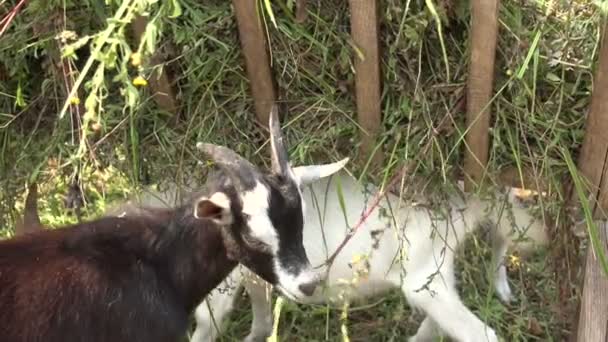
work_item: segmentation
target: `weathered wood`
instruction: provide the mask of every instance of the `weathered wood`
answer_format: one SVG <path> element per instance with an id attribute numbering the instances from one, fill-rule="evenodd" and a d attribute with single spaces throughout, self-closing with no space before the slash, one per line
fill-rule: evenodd
<path id="1" fill-rule="evenodd" d="M 608 35 L 605 28 L 604 32 L 598 65 L 594 79 L 594 90 L 591 99 L 589 114 L 587 118 L 585 135 L 579 158 L 579 168 L 581 173 L 586 179 L 593 195 L 597 194 L 602 183 L 602 178 L 605 172 L 604 167 L 606 160 L 606 154 L 608 150 L 608 137 L 606 133 L 608 130 L 608 91 L 606 91 L 608 84 Z M 597 198 L 601 199 L 604 208 L 608 208 L 608 191 L 602 191 Z M 604 182 L 604 188 L 608 189 L 608 185 Z"/>
<path id="2" fill-rule="evenodd" d="M 481 182 L 484 174 L 488 159 L 489 143 L 489 128 L 491 112 L 489 104 L 493 88 L 494 66 L 498 27 L 498 0 L 471 0 L 471 32 L 470 36 L 471 52 L 469 64 L 469 75 L 467 87 L 467 126 L 469 130 L 466 135 L 466 146 L 464 168 L 466 174 L 465 181 L 465 189 L 469 191 Z"/>
<path id="3" fill-rule="evenodd" d="M 363 56 L 356 54 L 355 59 L 356 105 L 357 103 L 358 122 L 362 129 L 361 140 L 361 156 L 364 161 L 368 160 L 375 147 L 381 126 L 381 89 L 378 28 L 378 0 L 349 0 L 351 16 L 351 35 L 354 43 Z M 380 148 L 373 157 L 371 165 L 376 166 L 381 164 L 383 158 Z"/>
<path id="4" fill-rule="evenodd" d="M 267 48 L 266 36 L 262 25 L 261 12 L 263 10 L 257 7 L 258 1 L 254 0 L 233 0 L 233 4 L 238 25 L 239 35 L 247 72 L 254 101 L 256 116 L 259 123 L 267 127 L 269 115 L 272 106 L 275 102 L 276 96 L 270 65 L 270 60 Z"/>
<path id="5" fill-rule="evenodd" d="M 606 220 L 608 219 L 608 158 L 608 147 L 607 145 L 604 166 L 604 171 L 601 182 L 599 191 L 598 200 L 598 207 L 595 213 L 596 217 Z M 608 112 L 604 111 L 603 114 L 604 116 L 608 116 Z M 608 121 L 608 119 L 605 120 Z"/>
<path id="6" fill-rule="evenodd" d="M 580 172 L 587 182 L 591 203 L 593 207 L 595 216 L 599 219 L 597 224 L 600 231 L 601 248 L 607 253 L 606 219 L 608 188 L 608 169 L 606 169 L 606 158 L 608 151 L 608 140 L 606 136 L 608 124 L 608 36 L 605 26 L 597 69 L 594 80 L 594 88 L 586 124 L 586 132 L 578 162 Z M 583 289 L 579 312 L 577 331 L 577 340 L 582 342 L 591 341 L 608 341 L 608 278 L 601 267 L 590 243 L 587 251 L 583 284 Z M 576 195 L 573 201 L 577 201 Z"/>
<path id="7" fill-rule="evenodd" d="M 581 301 L 578 323 L 577 341 L 582 342 L 608 342 L 608 337 L 607 329 L 608 321 L 608 278 L 602 269 L 598 259 L 593 250 L 589 247 L 586 258 L 583 285 L 583 295 Z M 604 253 L 608 253 L 607 243 L 608 225 L 606 221 L 602 220 L 598 224 Z"/>
<path id="8" fill-rule="evenodd" d="M 608 170 L 606 170 L 608 163 L 608 118 L 608 77 L 608 26 L 605 26 L 599 60 L 599 64 L 594 77 L 594 91 L 591 99 L 590 108 L 590 114 L 587 118 L 585 140 L 584 140 L 579 161 L 581 167 L 581 171 L 590 182 L 590 186 L 599 185 L 600 187 L 598 198 L 599 206 L 595 214 L 602 219 L 608 219 Z"/>
<path id="9" fill-rule="evenodd" d="M 171 85 L 172 83 L 170 78 L 165 69 L 161 68 L 152 74 L 149 79 L 149 88 L 152 94 L 152 97 L 157 104 L 159 108 L 176 116 L 178 111 L 175 95 Z M 144 34 L 148 23 L 147 17 L 137 16 L 132 23 L 132 30 L 136 40 L 139 41 Z M 155 54 L 150 57 L 150 65 L 157 65 L 163 63 L 161 56 Z"/>
<path id="10" fill-rule="evenodd" d="M 23 218 L 16 222 L 15 230 L 15 234 L 20 235 L 41 230 L 44 229 L 39 217 L 38 213 L 37 198 L 38 200 L 37 187 L 37 182 L 32 182 L 28 188 L 28 193 L 25 202 L 24 209 Z"/>
<path id="11" fill-rule="evenodd" d="M 296 0 L 296 22 L 301 23 L 305 22 L 308 16 L 307 7 L 307 0 Z"/>

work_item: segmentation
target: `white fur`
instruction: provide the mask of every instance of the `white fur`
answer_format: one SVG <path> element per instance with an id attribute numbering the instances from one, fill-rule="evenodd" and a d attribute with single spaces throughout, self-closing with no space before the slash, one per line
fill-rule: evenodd
<path id="1" fill-rule="evenodd" d="M 498 224 L 492 232 L 494 256 L 496 260 L 495 286 L 499 297 L 504 301 L 510 301 L 512 296 L 503 262 L 508 246 L 515 237 L 513 227 L 530 229 L 525 234 L 540 244 L 546 241 L 544 226 L 517 205 L 512 205 L 512 215 L 500 204 L 471 197 L 464 201 L 454 196 L 448 221 L 435 216 L 427 209 L 400 203 L 400 199 L 389 194 L 380 204 L 383 209 L 394 212 L 394 217 L 385 217 L 377 207 L 338 256 L 327 274 L 325 290 L 317 289 L 314 296 L 300 298 L 300 302 L 322 303 L 361 299 L 400 287 L 411 306 L 422 310 L 426 317 L 410 341 L 431 341 L 435 336 L 445 334 L 459 341 L 498 341 L 496 333 L 467 308 L 460 299 L 456 288 L 454 270 L 454 255 L 459 245 L 480 221 L 486 217 Z M 340 172 L 334 179 L 339 176 L 347 211 L 347 225 L 339 203 L 335 183 L 328 188 L 328 180 L 319 181 L 305 191 L 304 198 L 309 208 L 305 220 L 304 243 L 308 257 L 315 266 L 323 263 L 344 239 L 350 225 L 354 225 L 366 209 L 376 189 L 368 193 L 352 177 Z M 245 341 L 263 341 L 272 328 L 272 317 L 269 285 L 238 269 L 231 276 L 231 280 L 244 286 L 252 301 L 253 319 L 251 332 Z M 211 313 L 204 301 L 196 310 L 197 328 L 190 342 L 212 342 L 219 332 L 211 323 Z M 220 328 L 225 315 L 230 312 L 235 293 L 222 293 L 214 291 L 208 301 L 213 311 L 213 317 Z M 354 276 L 362 262 L 351 264 L 363 255 L 368 255 L 369 269 L 367 276 L 353 282 Z M 378 236 L 378 249 L 373 248 L 372 231 L 382 231 Z M 509 206 L 514 202 L 510 196 Z"/>
<path id="2" fill-rule="evenodd" d="M 273 254 L 276 255 L 279 248 L 279 239 L 268 215 L 269 203 L 269 191 L 263 184 L 258 182 L 254 189 L 241 195 L 243 206 L 243 212 L 249 216 L 248 223 L 253 237 L 270 246 Z M 285 295 L 293 300 L 300 300 L 306 296 L 299 288 L 300 285 L 308 283 L 314 280 L 318 277 L 317 273 L 313 271 L 310 264 L 306 265 L 302 271 L 295 276 L 282 267 L 278 259 L 279 258 L 275 258 L 274 265 L 275 271 L 278 277 L 278 286 Z M 305 209 L 304 204 L 302 209 L 305 216 Z"/>
<path id="3" fill-rule="evenodd" d="M 266 244 L 271 247 L 272 252 L 276 254 L 279 247 L 278 237 L 268 216 L 269 200 L 269 190 L 262 183 L 257 182 L 256 186 L 250 191 L 243 193 L 241 196 L 243 208 L 242 209 L 243 213 L 249 216 L 248 223 L 253 237 Z"/>

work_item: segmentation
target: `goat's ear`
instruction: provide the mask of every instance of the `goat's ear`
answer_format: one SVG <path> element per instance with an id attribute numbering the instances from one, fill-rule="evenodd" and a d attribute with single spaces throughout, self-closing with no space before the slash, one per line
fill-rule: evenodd
<path id="1" fill-rule="evenodd" d="M 346 158 L 342 160 L 334 163 L 328 164 L 318 165 L 302 166 L 293 168 L 293 172 L 296 178 L 301 185 L 305 185 L 310 184 L 318 180 L 329 176 L 339 171 L 346 165 L 350 158 Z"/>
<path id="2" fill-rule="evenodd" d="M 202 197 L 195 201 L 194 208 L 194 217 L 198 219 L 209 219 L 219 225 L 230 225 L 233 221 L 233 216 L 231 211 L 230 200 L 223 192 L 217 192 L 210 197 Z"/>

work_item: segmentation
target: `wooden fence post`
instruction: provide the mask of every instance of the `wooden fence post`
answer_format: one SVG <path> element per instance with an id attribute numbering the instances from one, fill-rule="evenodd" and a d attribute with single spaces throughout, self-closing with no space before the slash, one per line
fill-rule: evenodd
<path id="1" fill-rule="evenodd" d="M 36 180 L 29 185 L 28 190 L 26 197 L 24 208 L 23 218 L 18 219 L 15 226 L 15 234 L 20 235 L 41 230 L 45 227 L 41 224 L 38 212 L 37 200 L 38 198 L 38 191 Z"/>
<path id="2" fill-rule="evenodd" d="M 492 94 L 495 56 L 498 28 L 498 0 L 471 0 L 471 32 L 470 36 L 471 52 L 469 63 L 469 74 L 467 88 L 467 126 L 469 130 L 466 135 L 466 145 L 464 165 L 465 179 L 465 191 L 471 191 L 474 185 L 479 185 L 483 178 L 488 159 L 489 141 L 490 108 L 489 103 Z"/>
<path id="3" fill-rule="evenodd" d="M 378 0 L 349 0 L 351 16 L 351 35 L 354 42 L 363 55 L 363 58 L 355 57 L 355 67 L 356 97 L 358 121 L 363 131 L 361 135 L 361 156 L 366 162 L 374 149 L 377 142 L 377 137 L 382 126 L 381 109 L 381 95 L 378 29 Z M 383 158 L 380 148 L 373 157 L 372 165 L 377 166 L 381 164 Z"/>
<path id="4" fill-rule="evenodd" d="M 592 204 L 594 208 L 595 217 L 599 220 L 597 225 L 600 232 L 601 249 L 608 254 L 607 226 L 606 222 L 608 210 L 608 171 L 607 167 L 608 139 L 608 85 L 608 32 L 605 25 L 600 55 L 594 81 L 594 88 L 591 100 L 589 114 L 587 118 L 585 136 L 580 156 L 578 161 L 580 172 L 586 179 L 590 187 Z M 583 280 L 583 291 L 579 309 L 577 341 L 584 342 L 608 342 L 608 276 L 604 273 L 591 245 L 589 245 L 586 254 L 585 270 Z"/>
<path id="5" fill-rule="evenodd" d="M 149 81 L 151 93 L 153 98 L 159 107 L 161 109 L 174 115 L 174 120 L 177 120 L 177 107 L 174 92 L 171 86 L 171 81 L 166 71 L 163 69 L 152 74 Z M 132 28 L 135 39 L 139 42 L 145 32 L 148 21 L 146 17 L 141 16 L 137 16 L 132 23 Z M 162 60 L 160 58 L 157 54 L 150 57 L 152 65 L 160 64 Z"/>
<path id="6" fill-rule="evenodd" d="M 257 0 L 233 0 L 233 4 L 235 11 L 238 27 L 240 40 L 245 60 L 246 68 L 254 101 L 256 116 L 258 120 L 264 127 L 268 127 L 268 122 L 270 110 L 276 99 L 276 95 L 271 71 L 269 54 L 268 53 L 265 32 L 262 25 L 261 17 L 262 13 Z"/>
<path id="7" fill-rule="evenodd" d="M 296 22 L 301 23 L 305 22 L 308 16 L 307 7 L 307 0 L 296 0 Z"/>

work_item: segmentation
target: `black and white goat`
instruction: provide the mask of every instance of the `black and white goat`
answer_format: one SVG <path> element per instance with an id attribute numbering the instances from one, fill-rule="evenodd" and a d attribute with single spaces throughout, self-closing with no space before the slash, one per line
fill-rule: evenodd
<path id="1" fill-rule="evenodd" d="M 456 289 L 454 270 L 454 255 L 461 242 L 479 226 L 489 228 L 496 265 L 495 288 L 501 300 L 508 302 L 512 297 L 503 260 L 509 246 L 514 245 L 524 251 L 529 251 L 537 244 L 543 244 L 548 240 L 543 224 L 531 215 L 510 188 L 506 202 L 483 200 L 471 194 L 465 201 L 457 195 L 451 199 L 449 216 L 439 217 L 424 207 L 404 203 L 396 196 L 388 193 L 336 258 L 331 268 L 327 269 L 326 288 L 299 302 L 318 303 L 363 299 L 399 287 L 412 306 L 421 310 L 426 316 L 415 336 L 409 341 L 431 341 L 435 336 L 446 334 L 459 341 L 498 341 L 495 332 L 483 322 L 462 303 Z M 305 219 L 304 244 L 308 256 L 314 265 L 322 264 L 344 239 L 349 228 L 348 224 L 354 224 L 368 208 L 371 195 L 377 191 L 372 187 L 365 189 L 351 176 L 342 171 L 328 179 L 313 184 L 304 190 L 304 201 L 309 210 Z M 238 286 L 243 285 L 251 299 L 253 314 L 252 329 L 245 341 L 262 341 L 273 329 L 269 285 L 241 269 L 236 269 L 196 310 L 197 327 L 190 342 L 213 342 L 224 318 L 231 310 Z M 141 201 L 161 205 L 162 201 L 171 200 L 172 192 L 144 196 Z M 335 184 L 339 181 L 345 203 L 346 213 L 341 209 Z M 357 276 L 363 263 L 370 270 L 364 277 Z M 362 260 L 357 266 L 356 259 Z"/>
<path id="2" fill-rule="evenodd" d="M 140 207 L 129 215 L 106 217 L 64 228 L 27 233 L 0 243 L 0 340 L 8 342 L 70 342 L 85 341 L 162 342 L 179 340 L 186 332 L 189 316 L 198 304 L 240 263 L 279 289 L 287 297 L 298 300 L 312 294 L 319 281 L 308 260 L 302 242 L 302 232 L 304 216 L 301 185 L 312 178 L 328 175 L 343 167 L 344 162 L 313 168 L 292 169 L 288 163 L 287 152 L 283 143 L 275 109 L 270 116 L 273 173 L 264 174 L 246 160 L 227 148 L 208 144 L 197 144 L 198 148 L 207 154 L 220 169 L 208 180 L 205 188 L 177 208 Z"/>

